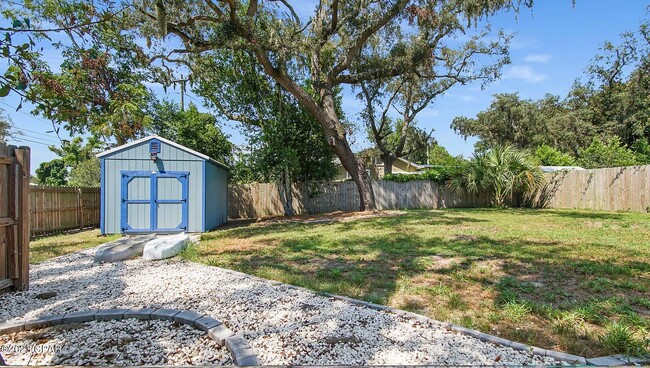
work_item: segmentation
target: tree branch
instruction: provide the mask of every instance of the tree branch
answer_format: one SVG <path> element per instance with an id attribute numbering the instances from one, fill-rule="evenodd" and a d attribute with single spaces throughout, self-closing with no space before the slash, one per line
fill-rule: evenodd
<path id="1" fill-rule="evenodd" d="M 363 31 L 352 47 L 347 52 L 345 56 L 331 71 L 329 75 L 330 82 L 336 80 L 340 73 L 348 69 L 352 62 L 359 54 L 369 37 L 376 33 L 393 19 L 401 12 L 408 2 L 408 0 L 398 0 L 398 2 L 375 23 Z"/>
<path id="2" fill-rule="evenodd" d="M 256 0 L 250 0 L 249 6 L 247 12 L 247 16 L 249 17 L 253 17 L 257 11 L 258 5 L 258 1 Z"/>
<path id="3" fill-rule="evenodd" d="M 101 19 L 94 21 L 73 25 L 69 26 L 65 26 L 56 28 L 40 29 L 30 28 L 27 29 L 23 28 L 16 28 L 10 27 L 8 28 L 0 27 L 0 31 L 4 32 L 27 33 L 32 33 L 43 32 L 41 33 L 53 32 L 70 31 L 84 27 L 96 25 L 110 20 L 116 16 L 119 13 L 123 11 L 132 6 L 133 5 L 128 5 L 113 13 L 111 13 L 107 16 Z"/>

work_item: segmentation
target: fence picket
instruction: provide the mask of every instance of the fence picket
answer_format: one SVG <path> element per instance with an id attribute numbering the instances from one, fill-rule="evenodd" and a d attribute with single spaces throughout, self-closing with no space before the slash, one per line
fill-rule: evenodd
<path id="1" fill-rule="evenodd" d="M 546 175 L 548 184 L 543 192 L 538 194 L 537 198 L 548 196 L 546 207 L 571 209 L 575 208 L 611 211 L 625 211 L 646 212 L 650 211 L 650 165 L 630 167 L 598 169 L 581 171 L 560 172 Z M 402 183 L 390 181 L 374 181 L 373 188 L 375 193 L 377 208 L 382 210 L 427 208 L 432 209 L 458 207 L 482 207 L 490 204 L 490 198 L 486 193 L 474 196 L 457 193 L 442 184 L 430 181 L 411 181 Z M 359 196 L 354 182 L 347 181 L 308 185 L 302 184 L 294 186 L 294 206 L 296 214 L 342 211 L 354 211 L 359 209 Z M 256 183 L 252 184 L 230 184 L 229 189 L 230 210 L 228 215 L 232 218 L 253 218 L 283 215 L 284 211 L 275 183 Z"/>
<path id="2" fill-rule="evenodd" d="M 100 221 L 100 192 L 99 188 L 56 187 L 42 186 L 31 186 L 29 195 L 30 231 L 31 236 L 40 235 L 68 230 L 89 228 L 98 226 Z"/>

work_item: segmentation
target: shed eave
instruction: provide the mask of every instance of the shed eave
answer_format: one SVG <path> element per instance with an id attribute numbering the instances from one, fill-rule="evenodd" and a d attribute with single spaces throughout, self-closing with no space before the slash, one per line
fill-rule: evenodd
<path id="1" fill-rule="evenodd" d="M 154 134 L 128 143 L 105 151 L 97 154 L 96 155 L 97 158 L 100 158 L 108 156 L 153 139 L 157 139 L 164 143 L 191 154 L 210 162 L 225 169 L 229 170 L 228 166 L 222 163 L 217 161 L 206 155 L 186 147 L 174 142 L 167 139 Z"/>

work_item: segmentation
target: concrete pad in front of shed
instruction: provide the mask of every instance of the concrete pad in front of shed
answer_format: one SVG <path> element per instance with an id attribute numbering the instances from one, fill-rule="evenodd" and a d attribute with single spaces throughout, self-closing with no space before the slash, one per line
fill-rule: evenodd
<path id="1" fill-rule="evenodd" d="M 130 237 L 123 237 L 117 240 L 101 245 L 97 250 L 95 254 L 94 261 L 95 263 L 106 262 L 114 262 L 124 260 L 131 258 L 137 257 L 142 255 L 145 244 L 155 238 L 154 234 L 149 235 Z"/>

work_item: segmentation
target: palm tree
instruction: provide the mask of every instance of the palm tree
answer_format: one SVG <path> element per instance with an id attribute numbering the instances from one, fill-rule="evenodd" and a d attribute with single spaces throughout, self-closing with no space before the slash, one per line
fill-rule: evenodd
<path id="1" fill-rule="evenodd" d="M 545 180 L 543 174 L 534 158 L 527 151 L 517 149 L 509 145 L 497 145 L 487 151 L 474 154 L 472 159 L 461 172 L 450 180 L 449 185 L 452 189 L 474 195 L 480 192 L 487 192 L 491 197 L 493 205 L 502 207 L 506 205 L 506 201 L 509 196 L 533 193 L 543 185 Z"/>

